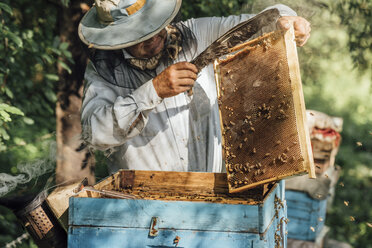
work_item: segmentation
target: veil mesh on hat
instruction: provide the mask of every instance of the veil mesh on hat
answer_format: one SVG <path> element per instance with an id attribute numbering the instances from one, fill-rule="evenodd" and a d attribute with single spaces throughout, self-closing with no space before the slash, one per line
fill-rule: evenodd
<path id="1" fill-rule="evenodd" d="M 88 49 L 89 58 L 93 63 L 99 75 L 108 82 L 117 86 L 122 87 L 135 89 L 156 76 L 155 70 L 140 70 L 133 67 L 125 60 L 123 53 L 121 49 L 108 51 L 96 49 Z M 187 60 L 190 61 L 196 56 L 197 46 L 196 38 L 193 32 L 181 22 L 173 24 L 178 29 L 179 29 L 182 35 L 182 50 L 180 55 Z M 170 58 L 164 58 L 163 62 L 166 67 L 174 63 Z"/>

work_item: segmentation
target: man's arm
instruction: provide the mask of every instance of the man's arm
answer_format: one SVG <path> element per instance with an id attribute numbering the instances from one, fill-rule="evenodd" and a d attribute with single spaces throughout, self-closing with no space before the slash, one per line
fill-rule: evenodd
<path id="1" fill-rule="evenodd" d="M 128 139 L 137 135 L 142 131 L 146 124 L 148 119 L 148 115 L 150 111 L 162 102 L 162 98 L 158 96 L 153 86 L 152 80 L 145 83 L 140 87 L 132 92 L 127 89 L 113 85 L 105 81 L 96 71 L 92 63 L 89 63 L 85 75 L 86 82 L 82 107 L 81 115 L 83 134 L 83 139 L 90 145 L 99 150 L 105 150 L 109 148 L 123 144 Z"/>
<path id="2" fill-rule="evenodd" d="M 194 33 L 198 41 L 198 53 L 202 52 L 206 47 L 229 30 L 238 24 L 251 18 L 255 15 L 253 14 L 242 14 L 237 16 L 219 17 L 208 17 L 195 19 L 191 19 L 184 22 L 184 24 L 190 28 Z M 309 27 L 311 26 L 305 19 L 301 17 L 297 17 L 297 13 L 290 8 L 282 4 L 278 4 L 267 8 L 265 10 L 273 8 L 277 8 L 282 16 L 278 21 L 278 27 L 284 29 L 288 29 L 287 25 L 288 21 L 293 21 L 294 23 L 296 39 L 297 39 L 301 36 L 309 38 L 310 34 L 310 28 L 304 28 L 304 26 Z M 303 39 L 301 45 L 305 44 L 307 39 Z"/>
<path id="3" fill-rule="evenodd" d="M 145 83 L 140 87 L 132 92 L 127 89 L 113 85 L 105 81 L 96 71 L 92 63 L 89 64 L 85 75 L 86 82 L 82 107 L 81 114 L 83 133 L 83 138 L 88 144 L 97 149 L 104 150 L 121 145 L 127 140 L 140 134 L 147 124 L 149 114 L 156 106 L 162 102 L 163 98 L 174 96 L 191 88 L 196 78 L 197 69 L 194 65 L 187 62 L 182 62 L 170 66 L 153 79 Z"/>

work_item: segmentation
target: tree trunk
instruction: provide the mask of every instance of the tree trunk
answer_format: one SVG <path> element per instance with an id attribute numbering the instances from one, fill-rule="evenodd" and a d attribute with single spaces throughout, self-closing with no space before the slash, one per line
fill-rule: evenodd
<path id="1" fill-rule="evenodd" d="M 90 184 L 95 183 L 94 170 L 94 155 L 89 152 L 86 148 L 82 148 L 81 132 L 80 110 L 82 99 L 84 73 L 87 62 L 87 57 L 84 53 L 78 36 L 77 27 L 86 9 L 83 1 L 71 1 L 69 7 L 63 7 L 59 17 L 59 29 L 61 42 L 69 42 L 69 49 L 75 64 L 71 65 L 72 73 L 68 74 L 66 70 L 59 68 L 59 72 L 60 82 L 58 92 L 58 100 L 56 108 L 56 112 L 57 124 L 56 128 L 57 134 L 57 156 L 56 179 L 56 184 L 67 184 L 81 180 L 87 176 Z"/>

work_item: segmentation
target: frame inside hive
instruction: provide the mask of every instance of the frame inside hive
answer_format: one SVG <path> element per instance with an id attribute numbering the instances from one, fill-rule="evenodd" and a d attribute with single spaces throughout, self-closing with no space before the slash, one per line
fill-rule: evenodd
<path id="1" fill-rule="evenodd" d="M 86 187 L 76 196 L 80 197 L 101 198 L 143 199 L 148 200 L 179 201 L 202 202 L 208 202 L 224 204 L 237 204 L 254 205 L 263 203 L 267 197 L 275 188 L 279 184 L 265 184 L 237 194 L 230 194 L 227 182 L 226 173 L 185 172 L 161 171 L 121 170 L 91 187 Z"/>
<path id="2" fill-rule="evenodd" d="M 215 73 L 216 77 L 223 143 L 223 149 L 230 192 L 237 192 L 263 184 L 299 174 L 309 173 L 310 177 L 315 178 L 314 167 L 309 134 L 306 124 L 306 115 L 293 27 L 286 32 L 282 31 L 276 31 L 265 35 L 232 49 L 232 53 L 225 58 L 217 60 L 215 64 Z"/>

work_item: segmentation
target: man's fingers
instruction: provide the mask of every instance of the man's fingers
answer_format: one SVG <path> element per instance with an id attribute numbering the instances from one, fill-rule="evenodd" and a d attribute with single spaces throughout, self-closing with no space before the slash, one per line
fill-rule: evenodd
<path id="1" fill-rule="evenodd" d="M 277 25 L 279 29 L 282 29 L 287 30 L 291 27 L 290 23 L 288 19 L 287 19 L 282 18 L 278 20 Z"/>
<path id="2" fill-rule="evenodd" d="M 295 36 L 298 37 L 306 36 L 308 32 L 307 31 L 307 26 L 306 28 L 307 24 L 302 20 L 300 21 L 298 21 L 294 22 L 294 24 Z"/>
<path id="3" fill-rule="evenodd" d="M 297 38 L 295 39 L 297 46 L 301 47 L 305 45 L 307 41 L 310 37 L 310 35 L 306 35 L 306 36 L 299 38 Z"/>
<path id="4" fill-rule="evenodd" d="M 180 62 L 174 65 L 177 67 L 174 67 L 178 70 L 189 70 L 195 73 L 198 73 L 198 69 L 197 68 L 194 64 L 187 62 Z"/>
<path id="5" fill-rule="evenodd" d="M 190 86 L 180 86 L 177 91 L 180 93 L 185 92 L 193 88 Z"/>
<path id="6" fill-rule="evenodd" d="M 188 70 L 180 70 L 176 72 L 178 73 L 177 74 L 180 79 L 185 78 L 187 78 L 195 80 L 197 79 L 197 74 L 192 71 Z"/>
<path id="7" fill-rule="evenodd" d="M 298 46 L 302 46 L 306 43 L 310 36 L 310 34 L 306 35 L 305 35 L 298 37 L 295 38 L 296 43 Z"/>
<path id="8" fill-rule="evenodd" d="M 194 85 L 195 81 L 196 80 L 184 78 L 183 79 L 179 79 L 177 82 L 177 85 L 180 86 L 192 87 Z"/>

